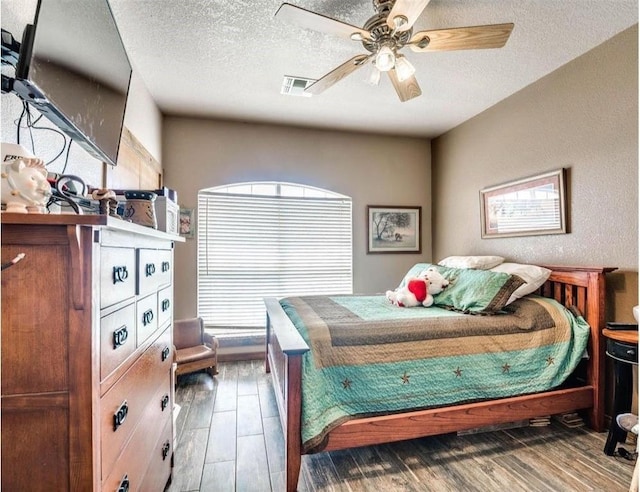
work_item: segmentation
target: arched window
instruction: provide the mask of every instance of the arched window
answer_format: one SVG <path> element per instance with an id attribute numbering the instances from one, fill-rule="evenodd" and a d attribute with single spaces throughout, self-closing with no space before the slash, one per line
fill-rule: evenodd
<path id="1" fill-rule="evenodd" d="M 235 328 L 265 327 L 264 296 L 280 297 L 296 295 L 352 293 L 352 211 L 351 198 L 325 190 L 296 184 L 276 182 L 254 182 L 237 184 L 202 190 L 198 193 L 198 312 L 207 326 Z"/>

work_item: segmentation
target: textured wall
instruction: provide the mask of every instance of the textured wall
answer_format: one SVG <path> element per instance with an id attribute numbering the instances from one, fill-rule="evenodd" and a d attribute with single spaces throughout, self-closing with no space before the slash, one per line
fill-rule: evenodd
<path id="1" fill-rule="evenodd" d="M 636 25 L 432 142 L 433 162 L 433 251 L 436 258 L 452 254 L 499 254 L 513 260 L 537 263 L 615 266 L 620 272 L 609 276 L 609 320 L 632 321 L 631 307 L 638 303 L 637 273 L 638 263 L 638 30 Z M 479 192 L 482 188 L 561 167 L 569 168 L 569 186 L 568 200 L 570 234 L 553 235 L 516 238 L 480 239 Z"/>
<path id="2" fill-rule="evenodd" d="M 370 293 L 383 291 L 396 286 L 404 273 L 413 263 L 431 259 L 430 144 L 428 140 L 250 124 L 172 117 L 167 117 L 164 124 L 163 145 L 165 180 L 168 186 L 177 189 L 180 204 L 184 207 L 196 207 L 198 190 L 236 182 L 263 181 L 285 181 L 323 188 L 352 197 L 353 215 L 353 248 L 354 292 Z M 422 205 L 423 254 L 366 254 L 366 205 Z M 176 245 L 176 264 L 175 313 L 176 319 L 196 314 L 196 240 Z"/>

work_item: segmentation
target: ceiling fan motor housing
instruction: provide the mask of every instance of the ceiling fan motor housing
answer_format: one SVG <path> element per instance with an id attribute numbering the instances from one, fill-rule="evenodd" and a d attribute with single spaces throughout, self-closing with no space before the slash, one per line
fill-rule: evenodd
<path id="1" fill-rule="evenodd" d="M 362 39 L 362 43 L 365 49 L 372 53 L 376 53 L 382 45 L 387 45 L 394 51 L 403 47 L 409 40 L 412 34 L 412 29 L 400 32 L 394 31 L 388 26 L 387 21 L 388 11 L 385 10 L 373 16 L 364 23 L 363 29 L 369 31 L 371 37 Z M 392 6 L 394 2 L 383 2 Z M 374 6 L 377 2 L 374 0 Z"/>

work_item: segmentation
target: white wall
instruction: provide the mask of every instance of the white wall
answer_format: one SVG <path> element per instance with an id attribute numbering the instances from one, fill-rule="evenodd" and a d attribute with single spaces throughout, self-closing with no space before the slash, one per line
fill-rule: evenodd
<path id="1" fill-rule="evenodd" d="M 156 160 L 162 164 L 162 115 L 156 104 L 143 81 L 136 71 L 134 66 L 133 71 L 125 115 L 124 126 L 130 130 L 142 144 L 145 148 Z"/>
<path id="2" fill-rule="evenodd" d="M 352 197 L 353 209 L 353 246 L 354 292 L 365 293 L 382 292 L 397 285 L 410 266 L 417 262 L 431 260 L 430 142 L 425 139 L 391 137 L 376 135 L 325 131 L 267 125 L 237 123 L 178 117 L 165 117 L 163 147 L 166 186 L 177 189 L 180 206 L 194 208 L 197 204 L 197 192 L 202 189 L 238 182 L 259 181 L 285 181 L 323 188 Z M 366 254 L 366 205 L 402 205 L 422 207 L 422 254 Z M 188 239 L 186 243 L 176 244 L 175 307 L 176 319 L 196 315 L 196 254 L 196 240 Z"/>

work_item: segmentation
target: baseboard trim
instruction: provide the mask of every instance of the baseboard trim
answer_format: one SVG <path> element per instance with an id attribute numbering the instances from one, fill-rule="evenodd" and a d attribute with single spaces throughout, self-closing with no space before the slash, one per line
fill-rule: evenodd
<path id="1" fill-rule="evenodd" d="M 218 353 L 218 362 L 228 362 L 248 360 L 260 360 L 265 361 L 265 356 L 264 349 L 260 350 L 255 350 L 238 352 L 226 353 Z"/>

